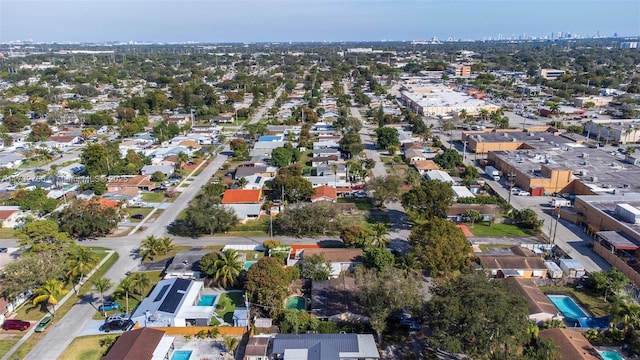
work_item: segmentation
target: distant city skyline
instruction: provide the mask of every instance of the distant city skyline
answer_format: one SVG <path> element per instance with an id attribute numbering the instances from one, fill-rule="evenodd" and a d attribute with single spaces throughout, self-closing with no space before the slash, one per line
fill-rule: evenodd
<path id="1" fill-rule="evenodd" d="M 434 38 L 445 41 L 451 38 L 467 40 L 538 38 L 551 38 L 568 33 L 586 37 L 617 35 L 621 37 L 640 35 L 640 1 L 622 0 L 599 1 L 595 0 L 541 0 L 537 1 L 513 0 L 296 0 L 202 0 L 197 1 L 165 0 L 1 0 L 0 5 L 0 42 L 27 40 L 35 42 L 109 42 L 113 41 L 186 42 L 218 43 L 223 42 L 388 41 L 428 40 Z"/>

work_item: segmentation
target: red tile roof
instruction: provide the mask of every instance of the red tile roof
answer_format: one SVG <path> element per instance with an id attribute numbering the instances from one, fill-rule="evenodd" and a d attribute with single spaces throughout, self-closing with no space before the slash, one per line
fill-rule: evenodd
<path id="1" fill-rule="evenodd" d="M 118 339 L 107 354 L 101 360 L 151 360 L 153 357 L 153 353 L 156 349 L 164 335 L 164 331 L 148 328 L 148 327 L 143 328 L 123 333 Z"/>
<path id="2" fill-rule="evenodd" d="M 226 190 L 223 196 L 222 201 L 223 204 L 254 204 L 259 203 L 261 196 L 261 190 L 230 189 Z"/>
<path id="3" fill-rule="evenodd" d="M 329 198 L 335 200 L 337 199 L 337 192 L 335 188 L 329 186 L 323 185 L 315 188 L 315 194 L 311 196 L 311 200 L 313 200 L 324 197 Z"/>
<path id="4" fill-rule="evenodd" d="M 0 210 L 0 221 L 2 221 L 6 220 L 15 213 L 20 211 L 18 210 Z"/>
<path id="5" fill-rule="evenodd" d="M 118 201 L 112 200 L 110 199 L 100 198 L 96 200 L 86 200 L 84 204 L 86 205 L 94 201 L 96 201 L 102 205 L 103 207 L 116 209 L 120 207 Z"/>

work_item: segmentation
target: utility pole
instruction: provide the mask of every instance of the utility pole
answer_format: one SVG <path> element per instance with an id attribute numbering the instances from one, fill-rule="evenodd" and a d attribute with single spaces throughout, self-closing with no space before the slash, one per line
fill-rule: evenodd
<path id="1" fill-rule="evenodd" d="M 507 175 L 509 181 L 509 185 L 508 204 L 511 205 L 511 199 L 513 186 L 515 182 L 514 181 L 516 177 L 515 173 L 511 172 Z"/>
<path id="2" fill-rule="evenodd" d="M 552 245 L 555 244 L 557 230 L 560 216 L 558 212 L 556 219 L 556 221 L 553 234 L 552 243 L 551 243 Z"/>

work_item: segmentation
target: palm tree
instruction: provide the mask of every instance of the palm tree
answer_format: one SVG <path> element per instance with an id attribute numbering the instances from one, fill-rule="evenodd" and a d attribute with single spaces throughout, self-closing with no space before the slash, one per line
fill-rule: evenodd
<path id="1" fill-rule="evenodd" d="M 140 272 L 132 275 L 132 279 L 136 293 L 142 297 L 145 295 L 147 287 L 150 285 L 151 281 L 149 277 L 146 273 L 142 272 Z"/>
<path id="2" fill-rule="evenodd" d="M 80 282 L 84 277 L 84 275 L 90 271 L 95 266 L 99 259 L 96 253 L 91 250 L 90 248 L 82 246 L 73 246 L 70 251 L 67 261 L 67 265 L 69 269 L 66 274 L 67 278 L 73 283 L 73 280 L 80 275 Z M 74 289 L 77 293 L 77 290 L 74 285 Z"/>
<path id="3" fill-rule="evenodd" d="M 398 262 L 397 267 L 405 273 L 405 278 L 412 274 L 416 274 L 420 273 L 423 269 L 423 265 L 414 253 L 411 252 L 406 255 L 398 259 L 397 258 Z"/>
<path id="4" fill-rule="evenodd" d="M 240 188 L 244 188 L 248 183 L 247 179 L 243 177 L 240 177 L 242 178 L 236 180 L 235 183 L 236 186 Z"/>
<path id="5" fill-rule="evenodd" d="M 606 127 L 607 131 L 607 136 L 605 140 L 605 145 L 608 145 L 608 143 L 610 139 L 610 135 L 612 131 L 612 127 L 610 126 L 608 126 Z"/>
<path id="6" fill-rule="evenodd" d="M 240 340 L 236 337 L 229 336 L 225 336 L 224 339 L 224 343 L 227 350 L 231 355 L 232 357 L 234 356 L 234 352 L 237 347 L 239 344 Z"/>
<path id="7" fill-rule="evenodd" d="M 189 160 L 189 156 L 185 153 L 181 151 L 176 155 L 177 159 L 176 168 L 178 169 L 182 168 L 180 167 Z"/>
<path id="8" fill-rule="evenodd" d="M 64 288 L 64 283 L 56 279 L 52 279 L 46 281 L 42 287 L 35 290 L 34 293 L 35 296 L 31 302 L 35 305 L 40 304 L 44 302 L 47 309 L 50 304 L 52 308 L 52 316 L 55 316 L 55 307 L 58 303 L 58 299 L 63 296 L 70 291 Z"/>
<path id="9" fill-rule="evenodd" d="M 334 176 L 334 186 L 337 187 L 337 176 L 338 166 L 335 162 L 333 165 L 332 163 L 332 168 Z"/>
<path id="10" fill-rule="evenodd" d="M 631 128 L 625 130 L 625 143 L 626 143 L 630 142 L 628 140 L 629 136 L 633 131 L 633 129 Z"/>
<path id="11" fill-rule="evenodd" d="M 122 297 L 123 293 L 125 297 L 125 312 L 128 313 L 129 307 L 129 296 L 134 290 L 136 285 L 134 280 L 131 276 L 126 276 L 120 283 L 116 289 L 115 293 Z"/>
<path id="12" fill-rule="evenodd" d="M 468 115 L 468 113 L 466 109 L 462 109 L 458 114 L 458 118 L 461 119 L 466 120 L 466 119 Z"/>
<path id="13" fill-rule="evenodd" d="M 160 254 L 162 245 L 159 239 L 152 235 L 149 235 L 140 245 L 140 253 L 143 261 L 147 258 L 153 259 L 155 256 Z"/>
<path id="14" fill-rule="evenodd" d="M 103 315 L 106 315 L 106 311 L 105 313 L 104 308 L 105 298 L 104 293 L 109 290 L 112 286 L 113 285 L 109 279 L 105 278 L 100 278 L 94 282 L 94 286 L 95 290 L 101 294 L 101 300 L 103 308 Z"/>
<path id="15" fill-rule="evenodd" d="M 628 146 L 625 148 L 625 152 L 630 155 L 634 154 L 636 150 L 637 149 L 633 146 Z"/>
<path id="16" fill-rule="evenodd" d="M 370 246 L 381 247 L 385 247 L 389 241 L 386 235 L 389 231 L 389 226 L 384 223 L 376 223 L 371 226 L 372 234 L 370 241 Z"/>
<path id="17" fill-rule="evenodd" d="M 587 132 L 587 141 L 590 137 L 591 133 L 591 127 L 594 122 L 592 121 L 594 120 L 589 120 L 586 122 Z"/>
<path id="18" fill-rule="evenodd" d="M 159 250 L 161 255 L 164 255 L 168 253 L 176 248 L 176 246 L 173 242 L 173 240 L 169 237 L 164 237 L 160 239 L 159 240 Z"/>
<path id="19" fill-rule="evenodd" d="M 214 280 L 220 284 L 224 288 L 234 285 L 243 268 L 243 264 L 239 259 L 238 253 L 232 249 L 228 249 L 217 254 L 217 258 L 214 263 L 215 272 L 214 275 Z"/>
<path id="20" fill-rule="evenodd" d="M 480 118 L 484 121 L 485 121 L 489 119 L 489 111 L 486 109 L 480 109 L 479 112 Z"/>

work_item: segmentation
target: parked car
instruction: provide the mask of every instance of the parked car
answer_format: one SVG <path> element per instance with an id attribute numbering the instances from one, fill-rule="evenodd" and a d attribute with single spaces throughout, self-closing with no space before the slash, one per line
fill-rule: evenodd
<path id="1" fill-rule="evenodd" d="M 133 325 L 133 322 L 130 320 L 114 320 L 116 321 L 112 321 L 104 323 L 100 328 L 100 330 L 105 332 L 116 331 L 126 331 L 130 329 Z"/>
<path id="2" fill-rule="evenodd" d="M 520 191 L 516 194 L 519 196 L 530 196 L 531 194 L 529 192 L 525 191 Z"/>
<path id="3" fill-rule="evenodd" d="M 29 328 L 31 324 L 29 322 L 16 319 L 6 319 L 2 326 L 2 329 L 7 330 L 18 330 L 23 331 Z"/>
<path id="4" fill-rule="evenodd" d="M 98 308 L 99 311 L 107 311 L 116 310 L 120 308 L 120 304 L 117 302 L 106 301 L 105 300 L 104 305 L 100 305 Z"/>
<path id="5" fill-rule="evenodd" d="M 128 316 L 126 314 L 120 313 L 114 313 L 116 314 L 111 314 L 105 321 L 105 323 L 113 321 L 124 320 L 128 320 Z"/>
<path id="6" fill-rule="evenodd" d="M 52 317 L 45 317 L 44 319 L 39 322 L 35 328 L 34 332 L 43 332 L 51 325 L 53 320 Z"/>
<path id="7" fill-rule="evenodd" d="M 137 213 L 139 214 L 135 214 L 131 216 L 132 219 L 136 219 L 140 220 L 144 218 L 144 216 L 145 215 L 141 214 Z"/>
<path id="8" fill-rule="evenodd" d="M 3 247 L 1 248 L 0 249 L 0 253 L 6 253 L 8 252 L 8 248 L 4 247 Z"/>

